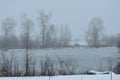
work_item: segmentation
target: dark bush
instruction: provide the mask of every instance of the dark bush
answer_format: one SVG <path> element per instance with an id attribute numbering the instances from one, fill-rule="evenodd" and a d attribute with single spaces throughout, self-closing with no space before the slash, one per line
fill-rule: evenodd
<path id="1" fill-rule="evenodd" d="M 118 62 L 114 68 L 114 72 L 117 74 L 120 74 L 120 62 L 119 63 Z"/>

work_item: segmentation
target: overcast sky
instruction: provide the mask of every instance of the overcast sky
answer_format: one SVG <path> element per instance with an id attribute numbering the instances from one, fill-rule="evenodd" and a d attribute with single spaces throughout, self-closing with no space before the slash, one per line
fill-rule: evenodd
<path id="1" fill-rule="evenodd" d="M 51 11 L 53 15 L 52 16 L 52 22 L 54 22 L 56 24 L 69 24 L 69 27 L 70 25 L 74 37 L 83 37 L 84 35 L 85 30 L 88 28 L 88 25 L 90 21 L 92 18 L 97 16 L 101 17 L 104 23 L 105 30 L 107 34 L 116 34 L 120 32 L 120 0 L 0 0 L 0 22 L 7 17 L 12 17 L 15 19 L 19 19 L 22 12 L 24 12 L 28 14 L 30 18 L 34 19 L 34 20 L 36 19 L 38 10 L 42 10 L 47 13 L 50 11 Z"/>

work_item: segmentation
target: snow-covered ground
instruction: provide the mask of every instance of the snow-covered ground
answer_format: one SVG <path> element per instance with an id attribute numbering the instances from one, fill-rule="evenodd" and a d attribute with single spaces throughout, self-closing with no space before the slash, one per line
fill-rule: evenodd
<path id="1" fill-rule="evenodd" d="M 84 71 L 89 70 L 87 69 L 91 69 L 95 70 L 98 69 L 102 67 L 105 71 L 109 66 L 109 64 L 107 63 L 112 62 L 113 66 L 116 62 L 117 63 L 119 56 L 120 58 L 120 53 L 119 55 L 117 48 L 114 47 L 110 48 L 112 47 L 106 48 L 84 48 L 80 47 L 82 48 L 71 48 L 55 49 L 50 49 L 34 50 L 30 51 L 35 55 L 36 59 L 43 57 L 48 56 L 50 57 L 56 61 L 56 56 L 60 57 L 67 60 L 68 59 L 69 61 L 69 59 L 73 60 L 73 62 L 79 65 L 79 68 L 81 72 Z"/>
<path id="2" fill-rule="evenodd" d="M 79 48 L 69 48 L 53 49 L 49 49 L 33 50 L 29 51 L 32 53 L 36 60 L 44 58 L 45 56 L 49 56 L 50 57 L 55 61 L 57 61 L 56 56 L 60 57 L 64 59 L 72 59 L 74 63 L 78 64 L 79 65 L 79 69 L 78 72 L 80 71 L 82 72 L 88 70 L 100 70 L 98 69 L 102 67 L 106 72 L 109 66 L 109 62 L 112 62 L 113 65 L 117 63 L 120 60 L 117 58 L 120 58 L 120 54 L 118 52 L 117 48 L 113 47 L 105 48 L 86 48 L 81 47 Z M 97 75 L 74 75 L 60 76 L 56 76 L 50 77 L 50 80 L 110 80 L 111 76 L 110 74 L 100 75 L 100 73 Z M 43 76 L 39 77 L 40 76 L 36 77 L 0 77 L 0 80 L 49 80 L 49 77 L 47 76 Z M 12 53 L 13 55 L 17 57 L 18 63 L 21 62 L 19 63 L 23 62 L 24 55 L 25 51 L 22 49 L 17 49 L 13 50 L 10 50 L 5 53 L 7 54 Z M 112 80 L 120 80 L 120 75 L 113 74 L 112 76 Z M 22 66 L 21 67 L 22 69 Z"/>
<path id="3" fill-rule="evenodd" d="M 109 75 L 72 75 L 70 76 L 56 76 L 50 77 L 50 80 L 111 80 L 111 76 Z M 47 77 L 42 76 L 44 77 L 0 77 L 0 80 L 49 80 L 49 79 L 48 75 Z M 120 80 L 120 75 L 112 75 L 112 80 Z"/>
<path id="4" fill-rule="evenodd" d="M 112 62 L 113 66 L 119 61 L 120 54 L 118 53 L 118 49 L 114 47 L 110 47 L 106 48 L 107 47 L 99 48 L 89 48 L 81 47 L 79 48 L 61 48 L 57 49 L 59 48 L 55 49 L 41 49 L 33 50 L 29 51 L 33 54 L 34 58 L 35 56 L 34 60 L 35 58 L 37 62 L 35 63 L 37 64 L 39 63 L 38 59 L 41 59 L 45 57 L 46 56 L 51 57 L 56 63 L 57 65 L 57 60 L 56 56 L 57 56 L 64 59 L 68 59 L 72 60 L 76 65 L 77 63 L 79 68 L 78 72 L 83 72 L 87 70 L 98 70 L 102 68 L 103 70 L 107 71 L 108 68 L 110 64 L 108 63 Z M 25 52 L 23 49 L 17 49 L 13 50 L 10 50 L 5 53 L 10 53 L 10 52 L 14 54 L 14 56 L 17 56 L 18 63 L 20 62 L 24 62 L 23 60 L 24 56 L 23 56 Z M 23 67 L 21 66 L 20 66 L 21 68 Z M 39 68 L 39 65 L 38 66 Z"/>

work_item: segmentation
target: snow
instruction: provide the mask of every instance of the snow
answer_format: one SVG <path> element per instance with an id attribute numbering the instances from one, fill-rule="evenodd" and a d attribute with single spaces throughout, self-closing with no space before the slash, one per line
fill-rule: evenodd
<path id="1" fill-rule="evenodd" d="M 79 69 L 78 71 L 80 70 L 82 72 L 87 70 L 91 70 L 90 71 L 95 73 L 95 75 L 74 75 L 60 76 L 56 76 L 50 77 L 50 80 L 111 80 L 110 77 L 111 79 L 111 74 L 104 74 L 104 75 L 102 74 L 107 72 L 98 72 L 98 69 L 102 67 L 104 71 L 107 71 L 108 65 L 108 60 L 111 60 L 113 64 L 117 63 L 119 61 L 118 59 L 120 55 L 119 53 L 118 55 L 118 51 L 117 48 L 113 47 L 103 48 L 87 48 L 83 47 L 85 48 L 79 47 L 81 48 L 69 48 L 53 49 L 44 49 L 38 50 L 40 49 L 32 50 L 29 52 L 33 53 L 36 60 L 39 59 L 44 58 L 42 57 L 48 56 L 55 60 L 56 62 L 56 56 L 58 56 L 64 59 L 71 59 L 76 63 L 79 65 Z M 40 76 L 36 77 L 0 77 L 0 80 L 49 80 L 49 77 L 47 76 Z M 23 49 L 13 49 L 15 50 L 10 50 L 6 52 L 7 54 L 12 53 L 17 57 L 18 63 L 24 62 L 23 61 L 25 50 Z M 120 75 L 115 75 L 117 74 L 112 73 L 112 79 L 115 80 L 120 80 Z M 22 68 L 22 66 L 19 67 Z M 2 52 L 1 50 L 0 53 Z"/>
<path id="2" fill-rule="evenodd" d="M 61 57 L 59 58 L 67 59 L 65 60 L 69 59 L 73 60 L 74 63 L 78 64 L 80 72 L 82 72 L 88 70 L 92 70 L 90 69 L 96 70 L 100 68 L 101 65 L 104 71 L 105 70 L 107 71 L 108 66 L 109 68 L 108 61 L 112 61 L 113 67 L 118 61 L 118 57 L 119 59 L 120 54 L 118 54 L 118 52 L 117 48 L 112 47 L 106 48 L 85 48 L 79 47 L 81 48 L 72 48 L 56 49 L 47 49 L 43 50 L 45 49 L 39 50 L 32 50 L 35 54 L 36 52 L 36 57 L 38 57 L 38 58 L 46 56 L 46 55 L 50 57 L 56 61 L 56 56 Z"/>
<path id="3" fill-rule="evenodd" d="M 77 63 L 79 67 L 78 72 L 82 73 L 83 72 L 84 72 L 88 70 L 94 70 L 98 71 L 99 68 L 100 70 L 101 66 L 104 71 L 108 71 L 108 67 L 109 67 L 108 61 L 112 61 L 113 66 L 113 68 L 115 64 L 119 61 L 118 59 L 120 55 L 118 52 L 118 49 L 114 47 L 102 48 L 89 48 L 82 47 L 78 48 L 68 48 L 50 49 L 52 48 L 48 49 L 34 49 L 30 51 L 33 55 L 35 57 L 34 60 L 35 58 L 37 62 L 36 63 L 38 66 L 39 69 L 39 60 L 43 58 L 44 57 L 48 56 L 52 58 L 55 62 L 57 66 L 57 60 L 56 56 L 60 57 L 60 58 L 68 60 L 69 59 L 73 60 L 73 61 L 76 65 Z M 15 50 L 10 50 L 5 53 L 10 53 L 10 52 L 14 54 L 14 56 L 17 56 L 18 63 L 22 63 L 23 64 L 22 62 L 24 62 L 23 60 L 25 51 L 23 50 L 25 49 L 13 49 Z M 24 67 L 20 65 L 19 67 L 20 69 Z"/>
<path id="4" fill-rule="evenodd" d="M 50 80 L 107 80 L 111 80 L 110 77 L 111 79 L 111 76 L 109 75 L 71 75 L 67 76 L 54 76 L 50 77 Z M 42 77 L 0 77 L 0 80 L 49 80 L 49 78 L 47 75 L 46 77 L 44 76 Z M 120 80 L 120 75 L 112 75 L 112 76 L 112 80 L 118 80 Z"/>

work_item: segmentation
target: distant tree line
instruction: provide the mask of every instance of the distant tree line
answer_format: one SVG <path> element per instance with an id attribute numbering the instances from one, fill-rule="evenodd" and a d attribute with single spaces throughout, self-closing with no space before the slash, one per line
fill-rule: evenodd
<path id="1" fill-rule="evenodd" d="M 70 43 L 70 42 L 72 38 L 72 34 L 69 25 L 56 25 L 53 23 L 51 21 L 52 16 L 51 13 L 47 14 L 42 11 L 41 10 L 38 14 L 36 22 L 31 20 L 24 12 L 20 18 L 19 24 L 15 19 L 9 17 L 1 21 L 0 30 L 0 49 L 5 49 L 3 50 L 12 49 L 21 49 L 30 48 L 28 49 L 36 48 L 40 49 L 41 48 L 52 48 L 63 47 L 67 47 L 71 46 Z M 99 47 L 112 47 L 117 46 L 118 48 L 119 44 L 118 46 L 120 39 L 120 34 L 116 35 L 105 35 L 104 32 L 104 24 L 101 18 L 99 17 L 96 17 L 92 18 L 89 24 L 88 30 L 85 33 L 85 39 L 88 45 L 88 47 L 94 47 L 98 48 Z"/>
<path id="2" fill-rule="evenodd" d="M 5 50 L 10 49 L 15 49 L 20 48 L 18 49 L 23 49 L 27 47 L 28 48 L 47 48 L 64 47 L 68 47 L 72 37 L 71 35 L 71 31 L 69 26 L 67 25 L 60 25 L 59 27 L 52 23 L 50 23 L 51 16 L 50 12 L 49 14 L 47 14 L 42 11 L 40 11 L 37 18 L 37 22 L 35 25 L 35 22 L 30 19 L 25 13 L 23 14 L 22 15 L 20 19 L 20 23 L 19 23 L 15 20 L 13 18 L 9 18 L 9 17 L 2 21 L 0 27 L 1 31 L 0 36 L 0 48 Z M 18 32 L 16 31 L 21 30 Z M 20 26 L 19 27 L 19 28 L 16 27 Z"/>

